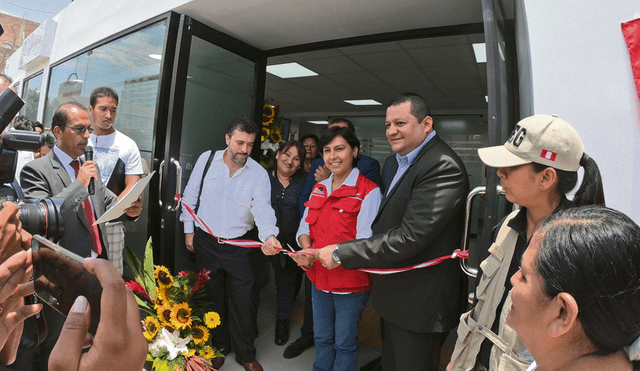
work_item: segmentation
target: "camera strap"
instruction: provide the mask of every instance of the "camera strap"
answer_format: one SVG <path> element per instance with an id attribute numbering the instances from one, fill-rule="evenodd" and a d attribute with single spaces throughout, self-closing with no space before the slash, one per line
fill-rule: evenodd
<path id="1" fill-rule="evenodd" d="M 20 347 L 24 349 L 34 349 L 44 341 L 48 334 L 48 326 L 44 314 L 44 310 L 42 310 L 38 313 L 25 320 L 25 326 L 32 326 L 34 331 L 24 331 L 20 341 Z M 38 304 L 40 301 L 38 297 L 34 294 L 24 297 L 25 305 Z"/>

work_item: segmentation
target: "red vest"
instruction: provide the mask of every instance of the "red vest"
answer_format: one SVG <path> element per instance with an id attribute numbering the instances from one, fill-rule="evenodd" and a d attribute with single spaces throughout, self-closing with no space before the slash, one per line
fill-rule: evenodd
<path id="1" fill-rule="evenodd" d="M 308 209 L 308 214 L 305 220 L 309 225 L 310 237 L 312 241 L 312 247 L 319 248 L 329 245 L 355 239 L 356 235 L 357 219 L 363 200 L 370 191 L 378 187 L 374 182 L 359 174 L 355 187 L 343 185 L 327 197 L 327 188 L 318 182 L 315 186 L 309 200 L 304 204 Z M 341 265 L 331 270 L 325 268 L 320 261 L 316 261 L 307 272 L 309 279 L 316 285 L 317 289 L 334 292 L 359 292 L 371 289 L 371 275 L 357 270 L 344 270 Z"/>

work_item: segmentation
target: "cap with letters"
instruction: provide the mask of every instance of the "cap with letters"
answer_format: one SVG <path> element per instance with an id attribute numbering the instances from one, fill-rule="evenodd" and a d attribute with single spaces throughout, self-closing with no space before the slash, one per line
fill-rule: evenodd
<path id="1" fill-rule="evenodd" d="M 541 114 L 525 118 L 518 123 L 504 145 L 478 149 L 478 153 L 481 159 L 489 167 L 509 167 L 521 165 L 533 162 L 566 171 L 577 171 L 580 167 L 580 161 L 583 155 L 584 147 L 577 132 L 565 121 L 561 119 L 556 115 L 545 115 Z"/>

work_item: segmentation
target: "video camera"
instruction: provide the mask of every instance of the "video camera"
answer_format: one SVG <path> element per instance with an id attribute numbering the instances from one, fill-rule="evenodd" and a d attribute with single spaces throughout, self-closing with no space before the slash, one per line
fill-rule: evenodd
<path id="1" fill-rule="evenodd" d="M 27 200 L 20 200 L 15 188 L 10 184 L 14 182 L 18 155 L 18 151 L 38 151 L 40 147 L 40 134 L 36 132 L 17 130 L 12 130 L 3 133 L 0 139 L 0 209 L 2 209 L 2 203 L 6 201 L 14 202 L 19 206 L 21 223 L 23 228 L 32 234 L 38 234 L 56 242 L 60 240 L 64 233 L 64 226 L 60 210 L 63 200 L 59 199 Z M 5 89 L 0 95 L 0 131 L 5 129 L 24 104 L 21 98 L 10 89 Z"/>

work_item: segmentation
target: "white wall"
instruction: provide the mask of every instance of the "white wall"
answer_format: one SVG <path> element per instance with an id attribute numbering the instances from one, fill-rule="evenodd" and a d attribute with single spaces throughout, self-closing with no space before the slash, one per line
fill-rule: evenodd
<path id="1" fill-rule="evenodd" d="M 52 19 L 57 21 L 56 35 L 51 54 L 50 63 L 63 59 L 75 52 L 135 25 L 187 3 L 192 0 L 111 0 L 107 2 L 91 0 L 75 0 Z M 7 72 L 12 77 L 25 77 L 25 71 L 17 70 L 18 53 L 15 53 L 9 60 Z M 38 70 L 26 71 L 27 76 Z"/>
<path id="2" fill-rule="evenodd" d="M 600 167 L 603 177 L 607 205 L 625 213 L 640 223 L 640 101 L 634 85 L 629 54 L 621 30 L 621 24 L 640 16 L 640 2 L 636 0 L 565 0 L 519 0 L 524 4 L 531 51 L 531 71 L 533 95 L 533 113 L 557 114 L 577 129 L 584 143 L 586 152 L 594 158 Z"/>

